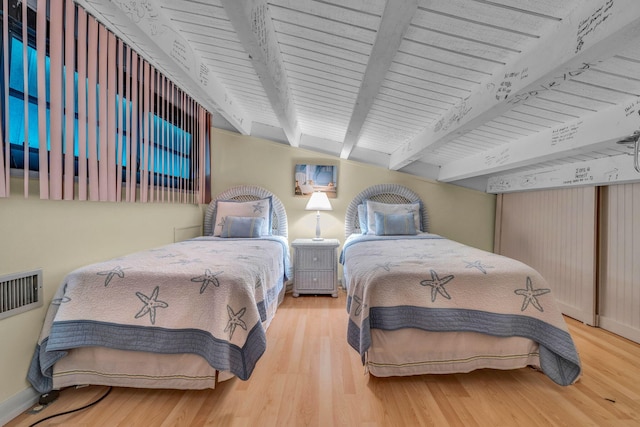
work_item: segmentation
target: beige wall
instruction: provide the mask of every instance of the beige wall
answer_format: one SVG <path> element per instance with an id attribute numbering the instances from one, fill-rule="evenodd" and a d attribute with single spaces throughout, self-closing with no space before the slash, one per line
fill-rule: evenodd
<path id="1" fill-rule="evenodd" d="M 0 405 L 27 388 L 26 373 L 48 304 L 65 274 L 80 266 L 123 254 L 172 242 L 175 228 L 188 227 L 202 223 L 202 207 L 164 204 L 137 204 L 67 201 L 41 201 L 35 188 L 27 200 L 20 194 L 21 180 L 12 180 L 12 197 L 0 200 L 0 275 L 38 268 L 44 269 L 45 304 L 43 308 L 0 320 Z M 315 231 L 315 212 L 304 211 L 306 199 L 293 197 L 293 170 L 296 163 L 322 163 L 338 165 L 338 198 L 332 201 L 334 211 L 321 213 L 322 236 L 344 240 L 343 220 L 348 203 L 355 195 L 370 185 L 381 183 L 393 183 L 405 185 L 420 194 L 426 204 L 431 220 L 431 231 L 476 247 L 491 250 L 493 245 L 494 196 L 358 163 L 215 129 L 212 146 L 212 192 L 213 196 L 235 185 L 259 185 L 274 192 L 283 202 L 288 212 L 290 239 L 314 237 Z"/>
<path id="2" fill-rule="evenodd" d="M 213 134 L 212 163 L 212 192 L 214 196 L 232 186 L 255 184 L 270 190 L 280 198 L 286 208 L 289 221 L 289 240 L 315 237 L 315 212 L 304 211 L 307 199 L 293 196 L 294 166 L 298 163 L 338 165 L 338 198 L 331 200 L 334 211 L 321 212 L 321 222 L 322 236 L 326 238 L 336 238 L 344 242 L 344 217 L 348 204 L 355 195 L 369 186 L 384 183 L 401 184 L 418 193 L 424 201 L 430 218 L 431 232 L 486 250 L 492 250 L 495 207 L 495 196 L 449 184 L 440 183 L 406 174 L 313 152 L 216 129 Z"/>

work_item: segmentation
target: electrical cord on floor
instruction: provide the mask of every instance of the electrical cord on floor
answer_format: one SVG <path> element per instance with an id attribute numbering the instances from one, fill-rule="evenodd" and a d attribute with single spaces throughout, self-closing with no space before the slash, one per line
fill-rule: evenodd
<path id="1" fill-rule="evenodd" d="M 88 408 L 97 404 L 109 395 L 113 387 L 110 386 L 104 395 L 95 401 L 88 404 L 82 407 L 68 411 L 48 416 L 31 424 L 29 427 L 32 427 L 44 421 L 57 417 L 77 412 Z"/>

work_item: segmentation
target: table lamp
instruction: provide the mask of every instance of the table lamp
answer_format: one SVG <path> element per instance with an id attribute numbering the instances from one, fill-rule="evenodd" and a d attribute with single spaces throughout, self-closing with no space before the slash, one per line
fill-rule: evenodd
<path id="1" fill-rule="evenodd" d="M 324 210 L 328 211 L 333 209 L 326 193 L 318 191 L 313 192 L 304 210 L 317 210 L 316 219 L 316 237 L 311 240 L 320 241 L 325 240 L 319 235 L 321 234 L 320 227 L 320 210 Z"/>

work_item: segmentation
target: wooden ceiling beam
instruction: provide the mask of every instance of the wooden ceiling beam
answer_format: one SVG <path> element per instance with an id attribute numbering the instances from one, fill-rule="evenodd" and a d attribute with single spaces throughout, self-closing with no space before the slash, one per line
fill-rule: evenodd
<path id="1" fill-rule="evenodd" d="M 486 192 L 494 194 L 521 191 L 564 188 L 582 186 L 604 186 L 636 182 L 640 179 L 640 175 L 633 167 L 633 156 L 621 154 L 615 156 L 611 156 L 571 163 L 506 174 L 488 178 Z"/>
<path id="2" fill-rule="evenodd" d="M 253 120 L 241 109 L 203 61 L 191 48 L 188 42 L 174 27 L 172 23 L 165 15 L 157 2 L 136 3 L 123 0 L 100 1 L 90 0 L 74 0 L 143 57 L 151 64 L 171 79 L 204 107 L 211 111 L 217 111 L 239 132 L 245 135 L 250 135 Z"/>
<path id="3" fill-rule="evenodd" d="M 298 147 L 300 141 L 301 131 L 297 120 L 294 102 L 287 82 L 286 71 L 267 4 L 265 0 L 249 0 L 245 1 L 231 0 L 220 0 L 244 48 L 247 53 L 260 80 L 276 116 L 291 146 Z"/>
<path id="4" fill-rule="evenodd" d="M 516 142 L 499 146 L 481 153 L 460 159 L 442 166 L 437 179 L 444 182 L 449 182 L 484 175 L 493 174 L 552 160 L 597 150 L 602 147 L 611 146 L 612 141 L 616 141 L 628 136 L 640 128 L 640 100 L 634 100 L 625 105 L 616 105 L 604 110 L 572 121 L 524 138 Z"/>
<path id="5" fill-rule="evenodd" d="M 396 170 L 424 157 L 429 152 L 466 133 L 479 125 L 497 117 L 521 102 L 560 85 L 571 77 L 588 71 L 591 66 L 611 56 L 621 46 L 628 44 L 640 35 L 640 2 L 632 0 L 590 0 L 583 2 L 553 28 L 544 35 L 532 49 L 520 56 L 517 60 L 502 67 L 480 85 L 477 90 L 451 108 L 434 126 L 427 129 L 391 154 L 389 168 Z"/>
<path id="6" fill-rule="evenodd" d="M 417 0 L 388 0 L 384 10 L 377 34 L 359 90 L 343 143 L 340 158 L 348 159 L 358 139 L 369 112 L 373 104 L 407 29 L 417 9 Z"/>

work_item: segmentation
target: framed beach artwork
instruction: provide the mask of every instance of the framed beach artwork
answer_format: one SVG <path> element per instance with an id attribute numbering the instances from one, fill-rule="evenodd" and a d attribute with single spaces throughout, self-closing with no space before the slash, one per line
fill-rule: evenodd
<path id="1" fill-rule="evenodd" d="M 337 166 L 331 165 L 296 164 L 294 172 L 294 192 L 295 196 L 310 197 L 314 191 L 321 191 L 326 193 L 329 198 L 337 198 Z"/>

